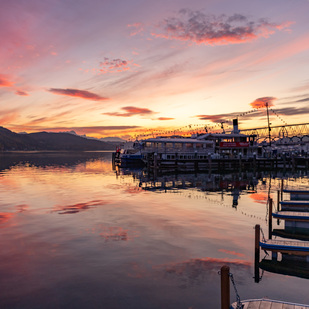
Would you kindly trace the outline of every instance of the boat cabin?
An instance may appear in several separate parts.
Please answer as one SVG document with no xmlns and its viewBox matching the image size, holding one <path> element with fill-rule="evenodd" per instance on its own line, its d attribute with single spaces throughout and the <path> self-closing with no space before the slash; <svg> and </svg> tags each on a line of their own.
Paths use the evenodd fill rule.
<svg viewBox="0 0 309 309">
<path fill-rule="evenodd" d="M 198 140 L 194 138 L 174 138 L 159 137 L 155 138 L 150 138 L 142 141 L 142 151 L 144 154 L 149 153 L 157 153 L 161 159 L 199 159 L 207 159 L 209 155 L 213 154 L 215 149 L 213 141 L 209 140 Z"/>
</svg>

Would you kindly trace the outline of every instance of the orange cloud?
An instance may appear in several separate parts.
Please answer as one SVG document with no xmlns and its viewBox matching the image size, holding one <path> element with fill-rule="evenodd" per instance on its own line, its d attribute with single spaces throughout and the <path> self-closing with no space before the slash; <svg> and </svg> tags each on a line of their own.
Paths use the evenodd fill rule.
<svg viewBox="0 0 309 309">
<path fill-rule="evenodd" d="M 15 84 L 13 82 L 8 79 L 5 75 L 0 74 L 0 87 L 11 87 Z"/>
<path fill-rule="evenodd" d="M 97 101 L 108 100 L 108 98 L 95 94 L 85 90 L 71 89 L 63 89 L 55 88 L 51 88 L 47 91 L 54 93 L 55 94 L 68 96 L 77 97 L 89 100 L 93 100 Z"/>
<path fill-rule="evenodd" d="M 266 107 L 266 103 L 268 103 L 268 106 L 274 106 L 273 101 L 277 99 L 274 97 L 262 97 L 257 99 L 251 103 L 250 104 L 251 107 L 256 108 L 261 108 Z"/>
<path fill-rule="evenodd" d="M 268 22 L 266 19 L 260 19 L 256 21 L 250 20 L 245 16 L 240 14 L 235 14 L 231 16 L 221 15 L 220 16 L 206 15 L 199 11 L 192 11 L 189 9 L 183 9 L 179 11 L 179 17 L 166 18 L 159 27 L 163 30 L 159 33 L 152 33 L 152 35 L 156 37 L 174 40 L 189 41 L 198 44 L 218 45 L 244 43 L 260 37 L 268 37 L 277 30 L 283 30 L 290 26 L 291 22 L 278 24 Z"/>
<path fill-rule="evenodd" d="M 1 112 L 0 121 L 0 125 L 8 124 L 9 123 L 14 121 L 18 118 L 19 114 L 18 114 L 17 110 L 13 109 L 9 110 L 2 110 Z"/>
<path fill-rule="evenodd" d="M 112 116 L 129 117 L 137 115 L 142 115 L 153 114 L 154 112 L 146 108 L 142 108 L 130 106 L 126 106 L 128 107 L 123 107 L 122 110 L 126 111 L 123 113 L 116 112 L 110 113 L 103 113 L 106 115 Z"/>
<path fill-rule="evenodd" d="M 164 117 L 160 117 L 156 119 L 159 120 L 163 120 L 161 121 L 170 120 L 174 120 L 175 118 Z"/>
</svg>

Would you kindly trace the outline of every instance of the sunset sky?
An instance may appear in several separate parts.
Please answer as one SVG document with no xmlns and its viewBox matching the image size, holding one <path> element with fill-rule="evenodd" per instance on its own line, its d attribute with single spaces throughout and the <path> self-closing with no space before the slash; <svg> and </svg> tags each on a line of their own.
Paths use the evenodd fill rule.
<svg viewBox="0 0 309 309">
<path fill-rule="evenodd" d="M 1 0 L 0 31 L 1 36 L 0 59 L 0 125 L 15 132 L 62 131 L 72 131 L 94 137 L 117 136 L 126 138 L 154 131 L 163 131 L 207 127 L 215 129 L 221 121 L 227 121 L 239 116 L 240 128 L 266 127 L 265 108 L 254 109 L 268 102 L 271 107 L 271 121 L 273 125 L 291 124 L 308 122 L 309 108 L 309 0 L 193 0 L 189 1 L 179 0 L 16 0 L 9 1 Z"/>
</svg>

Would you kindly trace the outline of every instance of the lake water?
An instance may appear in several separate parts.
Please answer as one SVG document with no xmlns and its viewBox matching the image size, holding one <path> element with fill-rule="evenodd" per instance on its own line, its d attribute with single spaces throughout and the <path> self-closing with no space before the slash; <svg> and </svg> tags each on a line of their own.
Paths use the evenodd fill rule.
<svg viewBox="0 0 309 309">
<path fill-rule="evenodd" d="M 259 283 L 254 283 L 254 225 L 259 224 L 267 235 L 267 212 L 266 201 L 269 194 L 276 201 L 282 177 L 286 188 L 309 189 L 309 179 L 303 173 L 270 175 L 266 173 L 239 173 L 235 175 L 166 175 L 155 180 L 140 169 L 113 169 L 109 152 L 90 153 L 20 153 L 0 155 L 0 308 L 153 308 L 175 308 L 179 309 L 220 308 L 220 277 L 217 273 L 224 264 L 230 265 L 241 299 L 266 297 L 300 303 L 309 303 L 308 280 L 296 277 L 260 271 L 261 279 Z M 237 298 L 231 285 L 231 302 Z"/>
</svg>

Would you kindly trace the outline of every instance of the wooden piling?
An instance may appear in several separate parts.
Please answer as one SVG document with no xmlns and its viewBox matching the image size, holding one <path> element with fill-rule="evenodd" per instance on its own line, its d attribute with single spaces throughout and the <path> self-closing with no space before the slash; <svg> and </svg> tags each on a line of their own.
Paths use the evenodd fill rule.
<svg viewBox="0 0 309 309">
<path fill-rule="evenodd" d="M 272 198 L 269 198 L 269 211 L 268 222 L 269 220 L 268 224 L 269 222 L 268 227 L 269 239 L 272 239 L 272 218 L 273 206 L 273 202 Z"/>
<path fill-rule="evenodd" d="M 256 283 L 259 283 L 260 279 L 259 273 L 259 269 L 260 253 L 260 249 L 259 245 L 260 241 L 260 225 L 256 225 L 255 228 L 255 257 L 254 261 L 255 261 L 254 265 L 255 273 L 254 278 Z"/>
<path fill-rule="evenodd" d="M 277 193 L 277 211 L 279 211 L 280 203 L 280 190 L 278 190 Z"/>
<path fill-rule="evenodd" d="M 255 257 L 256 261 L 258 261 L 259 263 L 260 257 L 260 225 L 256 224 L 258 225 L 255 225 Z"/>
<path fill-rule="evenodd" d="M 221 267 L 221 309 L 229 309 L 230 307 L 230 287 L 229 272 L 230 270 L 229 266 L 225 265 Z"/>
</svg>

